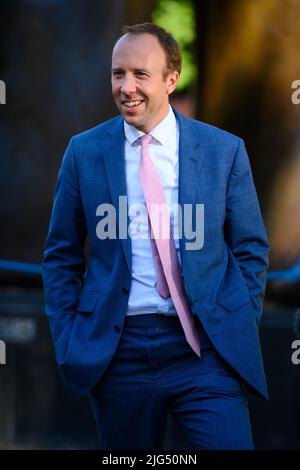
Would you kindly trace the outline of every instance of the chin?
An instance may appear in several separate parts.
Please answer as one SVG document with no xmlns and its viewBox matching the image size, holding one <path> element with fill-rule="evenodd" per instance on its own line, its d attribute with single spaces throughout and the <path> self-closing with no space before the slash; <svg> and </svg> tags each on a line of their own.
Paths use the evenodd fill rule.
<svg viewBox="0 0 300 470">
<path fill-rule="evenodd" d="M 142 125 L 138 117 L 139 116 L 132 116 L 124 115 L 123 113 L 123 117 L 127 124 L 136 126 L 137 127 L 141 126 Z"/>
</svg>

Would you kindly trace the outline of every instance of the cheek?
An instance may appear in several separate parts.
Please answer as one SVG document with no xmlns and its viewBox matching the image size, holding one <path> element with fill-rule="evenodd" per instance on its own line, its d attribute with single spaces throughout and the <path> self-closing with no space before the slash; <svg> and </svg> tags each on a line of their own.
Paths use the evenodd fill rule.
<svg viewBox="0 0 300 470">
<path fill-rule="evenodd" d="M 117 83 L 113 82 L 112 81 L 111 87 L 113 96 L 114 95 L 120 94 L 119 93 L 120 87 Z"/>
</svg>

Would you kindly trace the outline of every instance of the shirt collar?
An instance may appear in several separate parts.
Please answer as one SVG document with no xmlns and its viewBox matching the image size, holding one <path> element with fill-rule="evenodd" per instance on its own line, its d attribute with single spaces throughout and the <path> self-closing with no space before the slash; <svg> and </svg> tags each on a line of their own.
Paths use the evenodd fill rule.
<svg viewBox="0 0 300 470">
<path fill-rule="evenodd" d="M 176 136 L 176 120 L 175 115 L 170 105 L 169 106 L 169 111 L 166 117 L 154 128 L 148 133 L 161 144 L 164 145 L 168 142 L 169 138 L 172 134 Z M 124 120 L 124 127 L 125 137 L 128 142 L 132 145 L 139 138 L 145 134 L 134 126 L 127 124 Z"/>
</svg>

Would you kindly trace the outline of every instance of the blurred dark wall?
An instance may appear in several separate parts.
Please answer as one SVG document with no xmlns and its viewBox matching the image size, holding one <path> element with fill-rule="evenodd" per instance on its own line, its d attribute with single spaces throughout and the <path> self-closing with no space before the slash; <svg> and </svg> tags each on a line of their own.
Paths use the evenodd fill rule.
<svg viewBox="0 0 300 470">
<path fill-rule="evenodd" d="M 112 45 L 119 34 L 124 20 L 125 1 L 119 0 L 67 0 L 63 1 L 47 0 L 2 0 L 0 18 L 0 79 L 5 81 L 7 90 L 7 104 L 0 107 L 0 226 L 0 258 L 34 262 L 41 262 L 44 241 L 47 231 L 57 170 L 69 138 L 73 135 L 113 116 L 116 112 L 110 90 L 110 66 Z"/>
</svg>

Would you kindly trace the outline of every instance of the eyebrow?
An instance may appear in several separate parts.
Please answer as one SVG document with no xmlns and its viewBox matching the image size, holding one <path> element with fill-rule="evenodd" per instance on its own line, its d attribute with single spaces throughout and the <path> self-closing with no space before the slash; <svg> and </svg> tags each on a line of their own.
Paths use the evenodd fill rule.
<svg viewBox="0 0 300 470">
<path fill-rule="evenodd" d="M 150 76 L 150 71 L 146 69 L 142 68 L 141 69 L 137 68 L 135 69 L 134 70 L 135 73 L 139 72 L 143 72 L 149 74 Z M 112 68 L 112 72 L 123 72 L 124 70 L 120 67 L 114 67 L 116 68 Z"/>
</svg>

